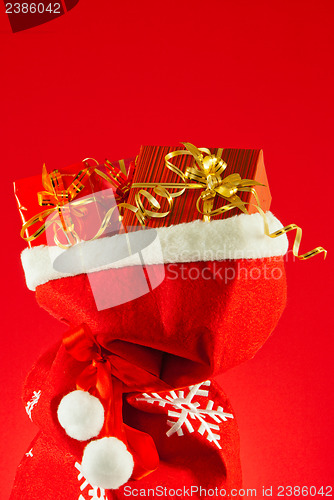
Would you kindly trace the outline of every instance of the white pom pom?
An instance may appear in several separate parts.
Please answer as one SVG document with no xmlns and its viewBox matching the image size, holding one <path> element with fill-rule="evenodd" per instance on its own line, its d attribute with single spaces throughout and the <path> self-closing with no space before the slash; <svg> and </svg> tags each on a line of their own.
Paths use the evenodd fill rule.
<svg viewBox="0 0 334 500">
<path fill-rule="evenodd" d="M 85 441 L 97 436 L 100 432 L 104 423 L 104 408 L 99 399 L 85 391 L 77 390 L 66 395 L 62 400 L 58 408 L 58 419 L 60 424 L 68 435 L 73 438 L 80 441 Z"/>
<path fill-rule="evenodd" d="M 91 485 L 106 489 L 117 489 L 128 481 L 132 474 L 134 463 L 132 455 L 128 452 L 126 447 L 122 441 L 114 437 L 106 437 L 90 442 L 85 448 L 82 461 L 82 472 Z"/>
</svg>

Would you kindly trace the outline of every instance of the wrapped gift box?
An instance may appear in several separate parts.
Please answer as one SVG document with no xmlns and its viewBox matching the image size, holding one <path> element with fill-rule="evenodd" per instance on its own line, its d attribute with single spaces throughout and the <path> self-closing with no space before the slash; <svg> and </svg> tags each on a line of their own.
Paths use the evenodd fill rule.
<svg viewBox="0 0 334 500">
<path fill-rule="evenodd" d="M 221 158 L 228 164 L 222 176 L 224 177 L 237 172 L 242 178 L 252 179 L 264 185 L 255 187 L 261 207 L 265 212 L 269 210 L 271 202 L 271 196 L 264 164 L 262 150 L 256 149 L 222 149 Z M 185 147 L 155 146 L 142 146 L 137 160 L 133 183 L 155 183 L 159 184 L 168 183 L 179 183 L 182 188 L 182 182 L 179 176 L 165 166 L 165 156 L 170 152 L 187 149 Z M 164 227 L 192 221 L 198 219 L 202 219 L 203 215 L 195 207 L 201 190 L 195 190 L 187 190 L 180 198 L 175 198 L 173 207 L 168 216 L 161 218 L 150 218 L 146 224 L 151 227 Z M 172 162 L 184 173 L 188 167 L 194 167 L 194 158 L 188 154 L 173 158 Z M 250 192 L 237 192 L 241 199 L 245 203 L 249 214 L 257 211 L 255 207 L 257 203 L 254 195 Z M 134 212 L 126 211 L 123 221 L 124 226 L 128 227 L 141 225 Z M 239 209 L 234 209 L 215 216 L 214 219 L 224 219 L 240 213 Z M 217 195 L 214 200 L 213 210 L 229 203 Z M 128 200 L 128 204 L 135 205 L 135 196 L 140 188 L 132 188 Z M 161 207 L 161 212 L 168 211 L 169 207 L 166 199 L 157 197 Z M 215 155 L 219 152 L 218 148 L 210 148 L 211 153 Z M 149 208 L 148 204 L 145 199 L 144 204 L 145 208 Z M 172 194 L 177 189 L 169 189 Z"/>
<path fill-rule="evenodd" d="M 71 208 L 71 216 L 67 220 L 73 221 L 75 231 L 79 236 L 81 240 L 88 240 L 92 238 L 100 226 L 106 211 L 118 201 L 121 201 L 122 192 L 116 178 L 130 182 L 130 176 L 127 180 L 127 174 L 132 175 L 130 166 L 135 158 L 131 158 L 110 163 L 106 162 L 107 167 L 98 165 L 98 169 L 108 176 L 108 168 L 112 168 L 116 181 L 113 185 L 95 172 L 85 179 L 83 188 L 72 201 L 76 202 L 91 195 L 95 196 L 95 202 L 83 205 L 76 210 Z M 32 218 L 46 210 L 53 207 L 49 205 L 40 206 L 38 193 L 45 192 L 41 175 L 31 177 L 18 180 L 14 182 L 14 191 L 23 225 Z M 69 188 L 78 173 L 88 166 L 84 161 L 64 168 L 59 170 L 65 191 Z M 44 231 L 37 238 L 27 242 L 30 247 L 45 245 L 55 245 L 53 235 Z M 25 238 L 30 238 L 48 218 L 44 218 L 27 228 L 25 232 Z M 113 223 L 110 226 L 109 232 L 117 226 L 118 214 L 116 209 Z M 66 203 L 63 208 L 66 219 Z M 58 207 L 53 206 L 55 213 Z"/>
</svg>

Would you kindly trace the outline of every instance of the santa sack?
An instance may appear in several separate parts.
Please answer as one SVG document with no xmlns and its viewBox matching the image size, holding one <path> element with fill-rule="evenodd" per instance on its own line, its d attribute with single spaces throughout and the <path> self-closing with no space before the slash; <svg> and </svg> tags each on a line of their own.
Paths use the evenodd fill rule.
<svg viewBox="0 0 334 500">
<path fill-rule="evenodd" d="M 56 497 L 72 499 L 105 498 L 123 498 L 151 488 L 167 497 L 175 497 L 177 488 L 186 488 L 177 494 L 185 498 L 190 490 L 195 499 L 210 491 L 225 491 L 225 498 L 237 497 L 235 493 L 241 486 L 238 433 L 234 413 L 228 400 L 211 378 L 254 356 L 273 330 L 285 306 L 286 288 L 283 258 L 288 246 L 286 235 L 273 239 L 264 234 L 261 214 L 242 214 L 226 219 L 207 222 L 197 221 L 131 234 L 131 255 L 125 258 L 113 255 L 113 248 L 124 247 L 126 235 L 118 235 L 85 242 L 64 252 L 55 247 L 37 246 L 24 250 L 22 257 L 28 288 L 35 290 L 38 304 L 66 324 L 63 341 L 41 358 L 28 377 L 24 392 L 27 413 L 41 429 L 19 467 L 11 499 L 52 499 Z M 269 211 L 267 217 L 272 232 L 283 226 Z"/>
</svg>

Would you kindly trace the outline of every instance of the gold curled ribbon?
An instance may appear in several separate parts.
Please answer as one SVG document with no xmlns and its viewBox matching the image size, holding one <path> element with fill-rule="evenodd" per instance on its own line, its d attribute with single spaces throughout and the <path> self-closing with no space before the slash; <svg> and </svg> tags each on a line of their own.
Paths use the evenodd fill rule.
<svg viewBox="0 0 334 500">
<path fill-rule="evenodd" d="M 271 238 L 276 238 L 291 231 L 296 230 L 296 233 L 293 245 L 292 251 L 294 256 L 301 260 L 306 260 L 313 257 L 318 254 L 324 253 L 324 260 L 327 255 L 327 251 L 323 247 L 319 246 L 303 254 L 299 255 L 299 250 L 301 242 L 302 234 L 302 228 L 295 224 L 290 224 L 280 229 L 270 233 L 268 221 L 265 213 L 259 205 L 256 207 L 259 212 L 262 216 L 264 223 L 264 231 L 265 235 Z"/>
<path fill-rule="evenodd" d="M 135 200 L 136 206 L 130 204 L 126 202 L 130 189 L 136 185 L 130 183 L 127 177 L 124 173 L 125 167 L 123 159 L 120 162 L 120 168 L 119 172 L 107 159 L 104 165 L 107 170 L 107 175 L 102 172 L 97 168 L 95 172 L 116 188 L 117 202 L 117 206 L 112 207 L 105 215 L 100 228 L 96 235 L 91 239 L 95 239 L 102 235 L 109 223 L 111 217 L 115 209 L 118 208 L 121 220 L 125 209 L 132 211 L 136 216 L 142 226 L 145 226 L 150 218 L 162 218 L 167 216 L 170 212 L 173 206 L 173 199 L 174 195 L 170 193 L 161 185 L 157 184 L 149 185 L 153 190 L 155 194 L 167 200 L 169 207 L 168 212 L 159 212 L 161 206 L 157 199 L 149 192 L 145 189 L 140 189 L 135 195 Z M 149 203 L 149 209 L 144 206 L 144 199 Z"/>
</svg>

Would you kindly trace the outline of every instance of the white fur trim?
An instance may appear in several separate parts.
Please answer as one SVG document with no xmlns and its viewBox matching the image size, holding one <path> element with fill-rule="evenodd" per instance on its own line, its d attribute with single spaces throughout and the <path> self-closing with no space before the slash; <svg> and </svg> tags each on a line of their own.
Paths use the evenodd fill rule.
<svg viewBox="0 0 334 500">
<path fill-rule="evenodd" d="M 250 259 L 270 257 L 284 255 L 288 249 L 288 241 L 285 234 L 276 238 L 270 238 L 264 234 L 263 220 L 260 214 L 241 214 L 230 218 L 208 222 L 198 221 L 171 226 L 129 233 L 131 247 L 133 252 L 131 256 L 125 256 L 127 252 L 126 235 L 118 235 L 81 243 L 68 250 L 63 250 L 58 247 L 41 246 L 25 249 L 22 253 L 21 257 L 26 279 L 27 285 L 30 290 L 35 290 L 37 286 L 52 280 L 105 269 L 145 264 L 149 265 L 165 263 L 174 263 L 239 259 Z M 267 218 L 271 232 L 281 228 L 282 224 L 268 211 Z"/>
<path fill-rule="evenodd" d="M 98 435 L 103 427 L 104 421 L 104 408 L 100 400 L 92 395 L 88 392 L 80 390 L 75 390 L 63 397 L 58 407 L 57 414 L 59 423 L 64 429 L 67 435 L 79 441 L 86 441 Z"/>
<path fill-rule="evenodd" d="M 82 461 L 82 470 L 84 475 L 91 485 L 106 489 L 117 489 L 129 480 L 133 472 L 134 462 L 132 455 L 128 452 L 124 443 L 115 437 L 106 437 L 90 442 L 85 448 Z"/>
</svg>

